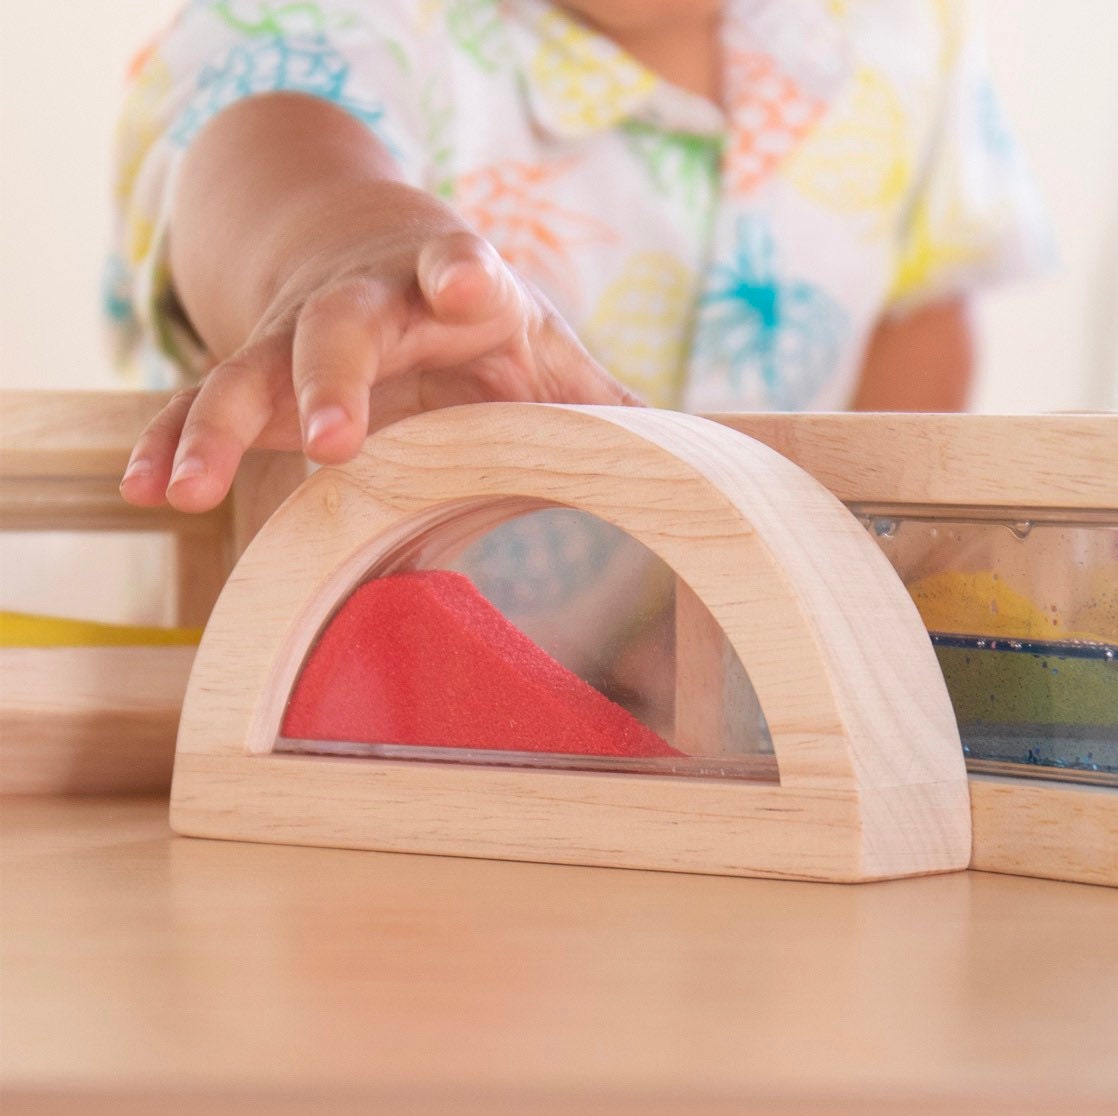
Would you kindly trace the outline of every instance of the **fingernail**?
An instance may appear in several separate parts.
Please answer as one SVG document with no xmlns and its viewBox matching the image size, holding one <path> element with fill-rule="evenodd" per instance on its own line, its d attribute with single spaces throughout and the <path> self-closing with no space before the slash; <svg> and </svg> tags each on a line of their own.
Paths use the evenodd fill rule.
<svg viewBox="0 0 1118 1116">
<path fill-rule="evenodd" d="M 153 472 L 153 467 L 151 461 L 142 457 L 130 461 L 121 479 L 121 485 L 132 479 L 137 478 L 151 476 Z"/>
<path fill-rule="evenodd" d="M 324 435 L 344 424 L 348 420 L 348 416 L 344 409 L 337 405 L 328 405 L 314 412 L 309 419 L 306 426 L 305 440 L 307 444 L 315 442 Z"/>
<path fill-rule="evenodd" d="M 201 458 L 190 456 L 185 458 L 176 464 L 172 473 L 170 481 L 172 484 L 199 476 L 207 471 Z"/>
<path fill-rule="evenodd" d="M 442 265 L 436 270 L 432 278 L 432 295 L 437 296 L 444 290 L 458 280 L 468 270 L 469 265 L 461 261 L 452 261 Z"/>
</svg>

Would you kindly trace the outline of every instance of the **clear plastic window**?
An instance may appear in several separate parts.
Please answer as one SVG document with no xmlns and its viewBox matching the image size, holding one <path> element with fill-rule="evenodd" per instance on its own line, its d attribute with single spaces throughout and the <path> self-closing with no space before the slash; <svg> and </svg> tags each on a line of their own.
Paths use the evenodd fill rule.
<svg viewBox="0 0 1118 1116">
<path fill-rule="evenodd" d="M 1008 512 L 950 512 L 862 507 L 857 512 L 907 586 L 929 630 L 954 705 L 970 770 L 1118 784 L 1118 524 L 1102 516 L 1086 516 L 1071 522 L 1053 514 L 1026 519 Z"/>
<path fill-rule="evenodd" d="M 513 514 L 491 507 L 445 524 L 379 563 L 336 611 L 307 657 L 288 704 L 276 751 L 513 766 L 777 780 L 770 734 L 748 676 L 709 614 L 667 566 L 635 539 L 592 515 L 561 507 L 516 508 Z"/>
</svg>

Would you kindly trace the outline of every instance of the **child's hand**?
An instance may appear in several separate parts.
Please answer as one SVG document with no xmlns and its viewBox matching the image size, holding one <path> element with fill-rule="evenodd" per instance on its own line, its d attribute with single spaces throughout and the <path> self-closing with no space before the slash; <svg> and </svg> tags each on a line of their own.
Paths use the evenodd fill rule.
<svg viewBox="0 0 1118 1116">
<path fill-rule="evenodd" d="M 330 274 L 297 274 L 287 283 L 244 348 L 214 368 L 199 387 L 179 393 L 146 430 L 136 445 L 121 489 L 126 500 L 139 505 L 161 504 L 165 498 L 181 510 L 199 513 L 224 499 L 243 454 L 250 447 L 304 451 L 315 462 L 343 462 L 356 454 L 368 432 L 410 414 L 480 399 L 592 403 L 639 402 L 594 362 L 543 298 L 516 277 L 484 240 L 463 231 L 426 241 L 410 271 L 392 266 L 362 267 L 360 260 L 336 260 Z"/>
<path fill-rule="evenodd" d="M 492 248 L 437 199 L 396 180 L 393 162 L 365 127 L 332 106 L 303 97 L 276 95 L 251 99 L 220 113 L 188 152 L 171 222 L 171 273 L 193 323 L 219 361 L 200 386 L 178 394 L 140 437 L 120 488 L 126 501 L 143 506 L 169 502 L 183 511 L 204 512 L 224 499 L 243 454 L 251 447 L 304 451 L 314 461 L 337 464 L 355 456 L 368 432 L 411 414 L 460 403 L 487 400 L 636 404 L 640 402 L 596 364 L 544 298 L 511 271 Z"/>
</svg>

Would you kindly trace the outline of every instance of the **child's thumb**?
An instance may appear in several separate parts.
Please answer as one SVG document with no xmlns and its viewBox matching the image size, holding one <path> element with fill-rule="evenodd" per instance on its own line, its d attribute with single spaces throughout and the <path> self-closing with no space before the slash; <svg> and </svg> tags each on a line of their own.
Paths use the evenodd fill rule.
<svg viewBox="0 0 1118 1116">
<path fill-rule="evenodd" d="M 515 281 L 495 249 L 481 237 L 469 232 L 458 232 L 430 239 L 421 249 L 417 263 L 417 277 L 421 291 L 435 316 L 444 321 L 466 323 L 480 321 L 498 316 L 516 304 L 517 295 Z"/>
</svg>

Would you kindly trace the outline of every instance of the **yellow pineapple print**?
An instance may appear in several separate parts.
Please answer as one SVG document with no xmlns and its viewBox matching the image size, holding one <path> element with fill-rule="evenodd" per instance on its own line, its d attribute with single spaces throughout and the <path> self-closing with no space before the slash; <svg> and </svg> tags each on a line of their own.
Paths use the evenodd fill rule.
<svg viewBox="0 0 1118 1116">
<path fill-rule="evenodd" d="M 966 21 L 965 5 L 958 0 L 932 0 L 933 13 L 941 35 L 940 63 L 941 69 L 945 72 L 951 68 L 957 59 L 960 47 L 965 33 Z"/>
<path fill-rule="evenodd" d="M 150 253 L 155 238 L 156 223 L 153 217 L 143 211 L 138 205 L 129 206 L 126 216 L 125 248 L 127 261 L 134 267 L 141 263 Z"/>
<path fill-rule="evenodd" d="M 666 407 L 677 406 L 682 387 L 688 322 L 693 310 L 694 275 L 681 261 L 666 252 L 645 252 L 631 256 L 617 279 L 606 288 L 583 334 L 588 347 L 606 369 L 653 406 Z"/>
<path fill-rule="evenodd" d="M 136 61 L 122 116 L 115 131 L 116 155 L 115 196 L 122 202 L 131 192 L 143 161 L 153 144 L 158 140 L 166 124 L 167 98 L 171 92 L 172 80 L 169 68 L 161 58 L 149 53 L 142 56 Z"/>
<path fill-rule="evenodd" d="M 438 20 L 443 17 L 446 4 L 446 0 L 419 0 L 417 13 L 418 17 L 417 24 L 421 33 L 427 34 Z"/>
<path fill-rule="evenodd" d="M 128 94 L 116 134 L 115 196 L 124 209 L 125 231 L 125 256 L 132 266 L 138 265 L 150 252 L 155 232 L 155 217 L 152 211 L 152 199 L 141 199 L 137 186 L 141 170 L 166 126 L 168 98 L 172 87 L 172 78 L 168 65 L 149 47 L 139 55 L 132 65 Z"/>
<path fill-rule="evenodd" d="M 622 119 L 635 104 L 654 88 L 656 79 L 651 72 L 632 60 L 601 36 L 590 32 L 556 10 L 540 19 L 540 43 L 532 64 L 533 79 L 558 108 L 557 123 L 565 130 L 576 132 L 607 127 Z"/>
<path fill-rule="evenodd" d="M 887 218 L 902 200 L 912 176 L 912 162 L 908 151 L 905 113 L 890 83 L 880 73 L 864 68 L 856 72 L 850 89 L 814 134 L 786 163 L 785 175 L 799 191 L 825 207 L 841 211 L 879 211 Z"/>
<path fill-rule="evenodd" d="M 933 289 L 939 278 L 982 258 L 983 230 L 969 227 L 964 214 L 954 205 L 938 222 L 934 222 L 927 202 L 921 201 L 913 212 L 912 223 L 897 267 L 889 297 L 890 302 L 902 302 L 914 295 Z"/>
</svg>

